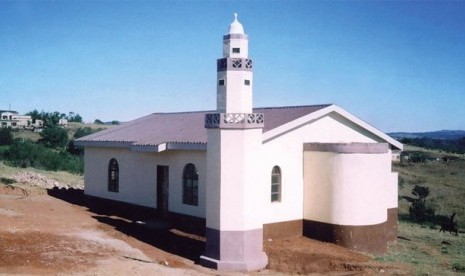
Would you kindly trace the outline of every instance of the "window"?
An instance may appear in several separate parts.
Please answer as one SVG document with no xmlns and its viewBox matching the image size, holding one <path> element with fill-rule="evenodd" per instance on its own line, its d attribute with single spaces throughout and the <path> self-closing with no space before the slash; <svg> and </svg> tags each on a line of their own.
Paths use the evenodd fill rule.
<svg viewBox="0 0 465 276">
<path fill-rule="evenodd" d="M 220 86 L 224 86 L 225 82 L 224 79 L 220 79 L 218 82 L 219 87 Z"/>
<path fill-rule="evenodd" d="M 271 181 L 271 202 L 280 202 L 281 200 L 281 171 L 279 167 L 278 166 L 274 166 L 272 170 Z"/>
<path fill-rule="evenodd" d="M 194 164 L 189 163 L 184 167 L 183 174 L 183 203 L 186 204 L 198 206 L 198 173 L 196 168 Z"/>
<path fill-rule="evenodd" d="M 232 48 L 232 53 L 240 53 L 240 48 Z"/>
<path fill-rule="evenodd" d="M 119 190 L 119 168 L 118 163 L 116 159 L 112 158 L 109 163 L 108 172 L 108 191 L 114 192 L 118 192 Z"/>
<path fill-rule="evenodd" d="M 244 80 L 244 84 L 248 86 L 250 86 L 250 80 Z"/>
</svg>

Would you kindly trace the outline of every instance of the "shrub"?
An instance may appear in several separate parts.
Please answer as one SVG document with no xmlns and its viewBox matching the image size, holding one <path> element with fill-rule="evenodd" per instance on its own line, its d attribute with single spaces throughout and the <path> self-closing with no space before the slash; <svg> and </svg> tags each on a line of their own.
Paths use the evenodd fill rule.
<svg viewBox="0 0 465 276">
<path fill-rule="evenodd" d="M 427 206 L 426 202 L 426 198 L 428 197 L 430 192 L 428 187 L 425 186 L 415 185 L 411 193 L 417 198 L 408 198 L 411 203 L 409 210 L 410 217 L 414 220 L 422 223 L 429 219 L 434 217 L 435 211 L 433 207 Z"/>
<path fill-rule="evenodd" d="M 12 129 L 9 127 L 5 128 L 0 128 L 0 145 L 9 145 L 13 143 L 14 139 L 12 133 Z"/>
<path fill-rule="evenodd" d="M 453 264 L 453 269 L 457 271 L 465 271 L 465 263 L 455 262 Z"/>
<path fill-rule="evenodd" d="M 51 127 L 48 127 L 43 130 L 40 134 L 42 138 L 38 141 L 48 147 L 53 148 L 62 148 L 66 146 L 68 142 L 68 135 L 66 130 L 62 128 L 55 126 Z"/>
<path fill-rule="evenodd" d="M 24 168 L 29 167 L 34 167 L 39 169 L 54 170 L 54 171 L 61 170 L 67 171 L 73 173 L 83 173 L 83 159 L 79 156 L 74 156 L 64 151 L 59 151 L 45 147 L 44 145 L 34 143 L 30 141 L 26 141 L 24 142 L 19 142 L 15 143 L 8 148 L 2 151 L 2 158 L 8 162 L 11 165 Z"/>
</svg>

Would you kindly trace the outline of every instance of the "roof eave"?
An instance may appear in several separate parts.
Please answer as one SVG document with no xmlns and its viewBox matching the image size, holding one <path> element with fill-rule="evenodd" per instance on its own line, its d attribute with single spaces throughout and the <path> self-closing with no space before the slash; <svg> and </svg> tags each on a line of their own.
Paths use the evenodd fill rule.
<svg viewBox="0 0 465 276">
<path fill-rule="evenodd" d="M 206 143 L 193 143 L 171 142 L 167 142 L 169 143 L 164 143 L 157 145 L 138 145 L 136 144 L 131 146 L 131 151 L 142 152 L 160 152 L 168 150 L 197 150 L 204 151 L 208 148 Z"/>
<path fill-rule="evenodd" d="M 319 119 L 333 112 L 338 114 L 358 126 L 364 129 L 388 143 L 390 143 L 391 149 L 395 149 L 402 150 L 404 146 L 399 142 L 388 135 L 353 115 L 341 108 L 333 104 L 326 107 L 301 117 L 268 131 L 263 134 L 263 143 L 266 143 L 288 132 L 298 128 L 308 123 Z"/>
<path fill-rule="evenodd" d="M 81 140 L 77 140 L 74 142 L 75 146 L 88 147 L 101 147 L 110 148 L 108 147 L 115 148 L 129 148 L 133 143 L 134 142 L 126 141 L 101 141 Z"/>
</svg>

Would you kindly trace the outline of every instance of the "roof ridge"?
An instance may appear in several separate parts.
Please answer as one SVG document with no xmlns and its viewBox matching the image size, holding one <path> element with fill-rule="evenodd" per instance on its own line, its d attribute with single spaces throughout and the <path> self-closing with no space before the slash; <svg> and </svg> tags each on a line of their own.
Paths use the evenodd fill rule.
<svg viewBox="0 0 465 276">
<path fill-rule="evenodd" d="M 335 104 L 317 104 L 315 105 L 307 105 L 289 106 L 284 106 L 266 107 L 257 107 L 253 109 L 288 109 L 297 108 L 320 107 L 325 107 L 330 106 Z"/>
<path fill-rule="evenodd" d="M 328 104 L 324 104 L 306 105 L 286 106 L 279 106 L 259 107 L 255 107 L 252 109 L 287 109 L 296 108 L 321 107 L 325 107 L 333 105 L 334 104 L 330 103 Z M 201 111 L 189 111 L 169 112 L 156 112 L 149 114 L 152 115 L 166 115 L 183 114 L 204 113 L 218 112 L 216 111 L 218 110 L 205 110 Z"/>
<path fill-rule="evenodd" d="M 165 115 L 182 114 L 187 114 L 198 113 L 202 113 L 215 112 L 215 110 L 206 110 L 202 111 L 188 111 L 172 112 L 155 112 L 150 115 Z"/>
</svg>

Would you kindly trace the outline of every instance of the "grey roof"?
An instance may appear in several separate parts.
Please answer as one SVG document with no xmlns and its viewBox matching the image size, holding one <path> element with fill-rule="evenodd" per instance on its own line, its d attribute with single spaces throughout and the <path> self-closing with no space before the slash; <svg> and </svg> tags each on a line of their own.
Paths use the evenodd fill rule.
<svg viewBox="0 0 465 276">
<path fill-rule="evenodd" d="M 214 113 L 217 111 L 199 111 L 197 112 L 163 113 L 154 113 L 149 115 L 106 130 L 101 131 L 81 138 L 77 140 L 77 145 L 90 146 L 94 145 L 103 146 L 156 146 L 165 143 L 190 144 L 206 144 L 207 140 L 207 130 L 204 123 L 206 113 Z M 331 105 L 314 105 L 310 106 L 300 106 L 257 108 L 253 109 L 253 113 L 263 113 L 265 120 L 263 132 L 266 132 L 298 118 L 322 109 Z"/>
</svg>

